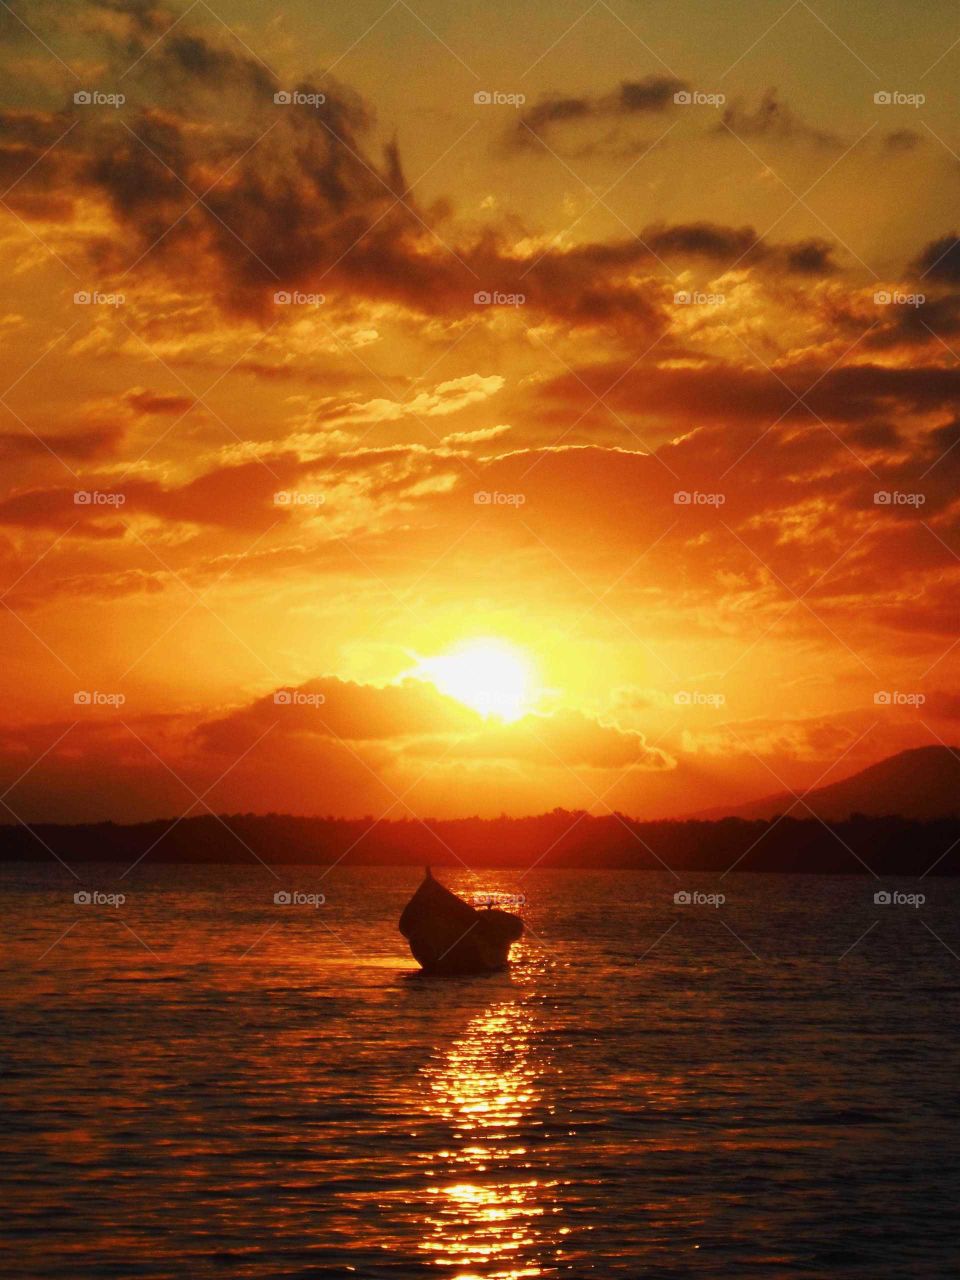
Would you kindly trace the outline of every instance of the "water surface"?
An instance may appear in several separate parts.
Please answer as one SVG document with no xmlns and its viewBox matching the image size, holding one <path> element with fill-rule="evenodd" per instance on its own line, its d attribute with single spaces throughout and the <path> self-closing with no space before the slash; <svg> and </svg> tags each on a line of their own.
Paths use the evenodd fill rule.
<svg viewBox="0 0 960 1280">
<path fill-rule="evenodd" d="M 524 892 L 528 930 L 510 972 L 485 978 L 432 980 L 420 976 L 394 924 L 420 873 L 405 869 L 280 871 L 142 866 L 121 882 L 115 868 L 81 868 L 84 890 L 126 894 L 123 905 L 73 903 L 76 882 L 57 867 L 5 867 L 2 1038 L 4 1274 L 19 1277 L 449 1277 L 838 1277 L 950 1277 L 960 1270 L 955 1209 L 960 1182 L 957 1106 L 960 884 L 932 879 L 886 886 L 927 895 L 923 907 L 875 905 L 870 877 L 694 876 L 684 887 L 727 896 L 722 906 L 673 904 L 677 882 L 665 873 L 543 871 L 443 876 L 454 889 Z M 276 890 L 325 895 L 324 905 L 276 906 Z"/>
</svg>

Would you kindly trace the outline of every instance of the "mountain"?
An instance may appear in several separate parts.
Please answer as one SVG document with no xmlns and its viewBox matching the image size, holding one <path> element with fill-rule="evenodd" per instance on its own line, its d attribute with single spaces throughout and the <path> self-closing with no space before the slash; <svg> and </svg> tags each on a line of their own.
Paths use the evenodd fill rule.
<svg viewBox="0 0 960 1280">
<path fill-rule="evenodd" d="M 736 806 L 712 808 L 689 816 L 701 819 L 715 819 L 728 816 L 750 819 L 771 818 L 786 812 L 797 818 L 810 818 L 809 805 L 816 815 L 827 821 L 842 821 L 857 813 L 872 816 L 898 815 L 916 820 L 932 820 L 960 815 L 960 747 L 929 746 L 900 752 L 842 780 L 811 791 L 800 804 L 788 791 Z"/>
</svg>

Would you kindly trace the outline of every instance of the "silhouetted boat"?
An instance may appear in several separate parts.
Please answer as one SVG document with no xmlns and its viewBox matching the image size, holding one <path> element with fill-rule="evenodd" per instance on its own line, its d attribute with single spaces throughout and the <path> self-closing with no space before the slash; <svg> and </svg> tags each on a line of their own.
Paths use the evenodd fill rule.
<svg viewBox="0 0 960 1280">
<path fill-rule="evenodd" d="M 523 933 L 523 922 L 518 916 L 497 908 L 478 910 L 435 880 L 428 866 L 424 879 L 400 915 L 399 928 L 408 941 L 413 955 L 426 972 L 445 974 L 462 974 L 487 972 L 503 968 L 508 962 L 510 947 Z"/>
</svg>

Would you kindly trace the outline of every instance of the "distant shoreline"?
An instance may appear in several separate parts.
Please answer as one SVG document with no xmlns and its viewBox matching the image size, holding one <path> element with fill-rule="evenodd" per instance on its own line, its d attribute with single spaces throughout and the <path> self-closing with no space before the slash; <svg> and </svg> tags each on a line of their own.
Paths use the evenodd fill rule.
<svg viewBox="0 0 960 1280">
<path fill-rule="evenodd" d="M 537 817 L 389 821 L 240 814 L 228 814 L 125 824 L 110 823 L 9 825 L 0 827 L 0 862 L 83 861 L 233 866 L 263 862 L 271 866 L 409 866 L 462 867 L 524 871 L 539 867 L 725 872 L 729 870 L 793 873 L 960 876 L 960 817 L 924 821 L 856 815 L 844 821 L 827 823 L 815 818 L 684 820 L 643 822 L 620 815 L 594 816 L 559 809 Z"/>
</svg>

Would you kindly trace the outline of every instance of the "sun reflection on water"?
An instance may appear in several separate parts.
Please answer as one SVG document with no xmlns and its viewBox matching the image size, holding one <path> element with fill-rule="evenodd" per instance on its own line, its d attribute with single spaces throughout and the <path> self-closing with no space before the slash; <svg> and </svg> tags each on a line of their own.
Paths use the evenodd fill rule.
<svg viewBox="0 0 960 1280">
<path fill-rule="evenodd" d="M 423 1069 L 425 1087 L 424 1110 L 447 1123 L 453 1140 L 450 1149 L 429 1153 L 432 1208 L 425 1218 L 421 1248 L 436 1266 L 449 1270 L 450 1280 L 511 1280 L 557 1274 L 556 1267 L 545 1260 L 548 1254 L 558 1255 L 550 1239 L 563 1236 L 549 1221 L 558 1211 L 553 1202 L 558 1179 L 546 1178 L 533 1156 L 545 1108 L 532 1051 L 530 1014 L 513 998 L 495 1004 L 472 1019 L 461 1036 Z"/>
</svg>

